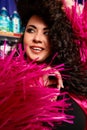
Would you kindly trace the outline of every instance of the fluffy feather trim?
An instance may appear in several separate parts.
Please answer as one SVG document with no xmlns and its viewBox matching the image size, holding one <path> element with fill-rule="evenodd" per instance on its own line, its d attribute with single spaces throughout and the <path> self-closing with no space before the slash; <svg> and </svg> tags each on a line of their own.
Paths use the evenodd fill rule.
<svg viewBox="0 0 87 130">
<path fill-rule="evenodd" d="M 72 2 L 72 5 L 68 6 L 66 2 L 64 2 L 64 7 L 66 14 L 70 21 L 72 25 L 73 30 L 75 34 L 78 38 L 78 42 L 77 40 L 76 43 L 79 44 L 81 57 L 83 62 L 87 62 L 87 1 L 85 2 L 82 3 L 84 4 L 80 4 L 72 0 L 73 4 Z M 65 1 L 67 0 L 63 0 Z"/>
<path fill-rule="evenodd" d="M 14 57 L 15 50 L 13 50 L 13 52 L 8 56 L 3 59 L 0 59 L 0 129 L 3 130 L 49 130 L 54 126 L 54 122 L 58 123 L 59 125 L 63 122 L 73 123 L 73 117 L 72 115 L 68 115 L 65 113 L 70 105 L 65 101 L 69 100 L 65 98 L 65 93 L 60 94 L 59 90 L 57 89 L 51 88 L 47 88 L 40 83 L 39 80 L 40 77 L 49 72 L 45 71 L 42 71 L 43 69 L 46 65 L 38 65 L 34 62 L 26 63 L 25 59 L 24 61 L 22 50 L 18 56 Z M 60 96 L 58 95 L 62 95 L 64 98 L 60 100 L 57 101 L 53 101 L 54 96 Z"/>
</svg>

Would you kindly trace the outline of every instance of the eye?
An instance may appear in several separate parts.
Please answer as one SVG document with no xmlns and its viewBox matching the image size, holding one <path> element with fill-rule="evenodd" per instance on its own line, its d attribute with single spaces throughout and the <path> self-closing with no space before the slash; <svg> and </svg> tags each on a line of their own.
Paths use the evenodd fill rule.
<svg viewBox="0 0 87 130">
<path fill-rule="evenodd" d="M 48 36 L 49 35 L 49 31 L 45 31 L 44 34 Z"/>
<path fill-rule="evenodd" d="M 28 28 L 25 30 L 29 33 L 33 33 L 34 31 L 34 29 L 32 28 Z"/>
</svg>

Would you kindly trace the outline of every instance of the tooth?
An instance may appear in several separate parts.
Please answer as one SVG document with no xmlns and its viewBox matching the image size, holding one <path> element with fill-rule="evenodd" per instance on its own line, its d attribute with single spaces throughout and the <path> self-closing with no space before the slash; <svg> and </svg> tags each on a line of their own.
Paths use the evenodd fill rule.
<svg viewBox="0 0 87 130">
<path fill-rule="evenodd" d="M 32 48 L 35 50 L 43 50 L 40 48 Z"/>
</svg>

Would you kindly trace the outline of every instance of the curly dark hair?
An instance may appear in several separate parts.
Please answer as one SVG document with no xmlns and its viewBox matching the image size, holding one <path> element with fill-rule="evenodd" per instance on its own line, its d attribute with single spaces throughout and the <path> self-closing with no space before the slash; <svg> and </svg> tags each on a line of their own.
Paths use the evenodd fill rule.
<svg viewBox="0 0 87 130">
<path fill-rule="evenodd" d="M 19 0 L 17 4 L 17 8 L 21 18 L 23 26 L 27 26 L 26 25 L 29 19 L 32 15 L 37 15 L 43 18 L 45 22 L 49 25 L 50 32 L 49 33 L 51 47 L 52 53 L 50 57 L 45 60 L 48 62 L 50 62 L 55 54 L 56 53 L 58 53 L 53 62 L 52 65 L 57 65 L 63 63 L 65 64 L 65 70 L 63 73 L 66 75 L 68 75 L 68 77 L 66 80 L 65 78 L 63 79 L 65 88 L 66 91 L 72 92 L 78 95 L 87 95 L 87 73 L 86 69 L 84 72 L 83 65 L 81 59 L 79 48 L 80 48 L 80 44 L 79 44 L 75 43 L 79 40 L 79 43 L 81 42 L 75 35 L 74 30 L 73 32 L 72 26 L 64 11 L 63 6 L 63 4 L 61 0 Z"/>
<path fill-rule="evenodd" d="M 19 0 L 18 0 L 17 5 L 17 10 L 21 18 L 22 24 L 22 26 L 26 26 L 26 25 L 28 21 L 32 15 L 37 15 L 41 17 L 43 19 L 44 19 L 45 22 L 50 26 L 51 26 L 51 21 L 48 9 L 48 6 L 45 4 L 46 0 L 21 0 L 23 1 Z"/>
</svg>

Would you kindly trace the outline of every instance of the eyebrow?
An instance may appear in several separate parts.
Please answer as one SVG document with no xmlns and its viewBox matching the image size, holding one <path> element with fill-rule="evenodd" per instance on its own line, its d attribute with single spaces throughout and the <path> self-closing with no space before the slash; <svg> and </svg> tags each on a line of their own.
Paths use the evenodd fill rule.
<svg viewBox="0 0 87 130">
<path fill-rule="evenodd" d="M 34 27 L 32 28 L 37 29 L 36 26 L 32 25 L 28 25 L 27 27 Z M 47 27 L 45 28 L 42 29 L 44 30 L 49 30 L 49 28 Z"/>
</svg>

